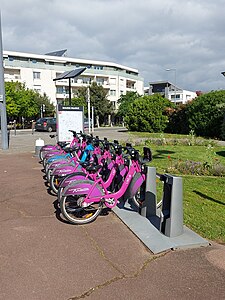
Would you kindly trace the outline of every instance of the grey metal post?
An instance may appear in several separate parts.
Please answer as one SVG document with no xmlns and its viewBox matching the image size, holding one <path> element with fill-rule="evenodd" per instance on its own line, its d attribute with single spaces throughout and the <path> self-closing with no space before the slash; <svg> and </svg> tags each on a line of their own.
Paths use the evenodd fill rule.
<svg viewBox="0 0 225 300">
<path fill-rule="evenodd" d="M 94 133 L 94 106 L 92 106 L 92 133 Z"/>
<path fill-rule="evenodd" d="M 2 36 L 1 23 L 1 10 L 0 12 L 0 104 L 1 124 L 1 138 L 2 148 L 3 150 L 7 150 L 9 147 L 8 137 L 7 128 L 7 120 L 6 109 L 5 92 L 4 77 L 3 58 Z"/>
<path fill-rule="evenodd" d="M 71 106 L 71 78 L 69 78 L 69 106 Z"/>
<path fill-rule="evenodd" d="M 175 237 L 183 234 L 183 185 L 182 178 L 166 174 L 166 179 L 164 183 L 164 190 L 162 206 L 161 217 L 161 230 L 166 236 L 171 237 Z"/>
<path fill-rule="evenodd" d="M 156 205 L 157 201 L 156 186 L 156 168 L 154 167 L 147 167 L 146 184 L 145 199 L 143 203 L 142 204 L 141 211 L 141 215 L 148 218 L 156 215 Z"/>
<path fill-rule="evenodd" d="M 90 109 L 90 86 L 88 86 L 87 89 L 87 97 L 88 111 L 88 133 L 90 134 L 91 133 L 91 129 L 89 128 L 91 128 L 90 119 L 90 112 L 91 114 Z"/>
</svg>

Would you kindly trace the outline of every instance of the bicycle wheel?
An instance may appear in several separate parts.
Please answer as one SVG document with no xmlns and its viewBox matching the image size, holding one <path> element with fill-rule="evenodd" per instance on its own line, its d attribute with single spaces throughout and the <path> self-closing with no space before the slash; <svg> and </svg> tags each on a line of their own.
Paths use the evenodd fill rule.
<svg viewBox="0 0 225 300">
<path fill-rule="evenodd" d="M 101 212 L 103 208 L 103 203 L 101 202 L 102 201 L 89 203 L 88 205 L 82 206 L 83 199 L 87 196 L 87 192 L 79 192 L 75 195 L 63 195 L 60 202 L 60 206 L 61 212 L 64 218 L 70 222 L 72 224 L 78 224 L 76 225 L 86 224 L 91 222 L 95 220 Z M 89 186 L 89 189 L 94 183 L 88 180 L 82 180 L 76 183 L 73 187 L 85 186 Z M 100 187 L 96 186 L 95 189 L 99 195 L 99 196 L 104 194 Z"/>
<path fill-rule="evenodd" d="M 48 169 L 50 164 L 51 163 L 47 162 L 44 168 L 45 173 L 47 174 Z"/>
<path fill-rule="evenodd" d="M 39 158 L 41 162 L 43 159 L 43 151 L 41 149 L 39 152 Z"/>
<path fill-rule="evenodd" d="M 58 193 L 58 189 L 60 182 L 62 178 L 56 175 L 57 176 L 53 175 L 50 177 L 50 186 L 53 192 L 57 194 Z"/>
<path fill-rule="evenodd" d="M 143 203 L 145 199 L 145 187 L 143 186 L 141 186 L 136 193 L 132 198 L 132 201 L 137 208 L 139 209 L 141 208 Z M 162 199 L 158 201 L 157 200 L 156 207 L 158 210 L 162 205 Z"/>
<path fill-rule="evenodd" d="M 137 191 L 135 195 L 131 198 L 133 203 L 135 206 L 136 207 L 139 209 L 141 208 L 142 204 L 145 199 L 145 184 L 142 184 Z"/>
<path fill-rule="evenodd" d="M 54 170 L 51 169 L 47 169 L 46 175 L 48 183 L 49 181 L 50 183 L 52 171 Z"/>
</svg>

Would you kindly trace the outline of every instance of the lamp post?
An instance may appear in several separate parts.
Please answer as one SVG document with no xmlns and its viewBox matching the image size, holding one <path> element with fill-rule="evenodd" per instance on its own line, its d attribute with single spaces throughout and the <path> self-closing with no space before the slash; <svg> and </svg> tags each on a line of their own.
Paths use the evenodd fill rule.
<svg viewBox="0 0 225 300">
<path fill-rule="evenodd" d="M 176 73 L 176 68 L 169 68 L 165 70 L 168 71 L 173 71 L 174 73 L 175 78 L 174 79 L 175 82 L 174 83 L 175 87 L 174 94 L 175 99 L 174 100 L 175 105 L 176 103 L 176 76 L 177 78 Z"/>
<path fill-rule="evenodd" d="M 6 106 L 5 91 L 4 76 L 3 57 L 2 37 L 1 22 L 1 10 L 0 13 L 0 108 L 1 136 L 1 145 L 3 150 L 7 150 L 9 147 L 9 138 L 7 130 L 7 119 Z"/>
</svg>

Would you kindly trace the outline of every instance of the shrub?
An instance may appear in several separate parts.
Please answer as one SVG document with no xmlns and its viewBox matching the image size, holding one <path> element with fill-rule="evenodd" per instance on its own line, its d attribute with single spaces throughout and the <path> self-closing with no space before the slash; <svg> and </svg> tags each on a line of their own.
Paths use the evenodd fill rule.
<svg viewBox="0 0 225 300">
<path fill-rule="evenodd" d="M 133 101 L 133 102 L 128 108 L 127 113 L 125 118 L 125 122 L 127 123 L 129 130 L 133 131 L 148 132 L 163 132 L 167 125 L 168 121 L 168 117 L 165 109 L 173 104 L 169 100 L 164 98 L 158 94 L 153 94 L 155 95 L 141 97 Z"/>
<path fill-rule="evenodd" d="M 221 135 L 221 126 L 223 122 L 224 110 L 221 106 L 225 105 L 225 91 L 214 91 L 200 96 L 194 100 L 186 107 L 186 111 L 189 128 L 193 130 L 197 135 L 201 136 L 205 136 L 215 138 L 215 137 L 219 138 Z"/>
<path fill-rule="evenodd" d="M 224 116 L 223 122 L 221 126 L 221 131 L 220 138 L 223 140 L 225 140 L 225 118 Z"/>
</svg>

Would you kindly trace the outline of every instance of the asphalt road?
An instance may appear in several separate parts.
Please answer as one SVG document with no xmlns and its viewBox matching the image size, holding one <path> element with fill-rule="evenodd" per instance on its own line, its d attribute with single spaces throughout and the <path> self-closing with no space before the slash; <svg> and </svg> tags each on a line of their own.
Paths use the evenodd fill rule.
<svg viewBox="0 0 225 300">
<path fill-rule="evenodd" d="M 55 144 L 57 140 L 50 138 L 50 133 L 46 132 L 40 132 L 34 131 L 32 135 L 32 129 L 28 129 L 24 130 L 16 130 L 16 132 L 13 130 L 10 131 L 9 144 L 9 149 L 5 150 L 2 150 L 2 145 L 1 132 L 0 137 L 1 141 L 0 144 L 1 148 L 0 151 L 3 151 L 7 153 L 26 152 L 31 152 L 35 150 L 36 140 L 40 139 L 44 140 L 44 144 Z M 110 140 L 116 139 L 120 141 L 131 141 L 132 139 L 126 128 L 120 127 L 105 127 L 103 128 L 99 128 L 94 131 L 93 135 L 95 136 L 97 135 L 102 140 L 105 136 Z M 51 135 L 56 133 L 52 132 Z"/>
</svg>

